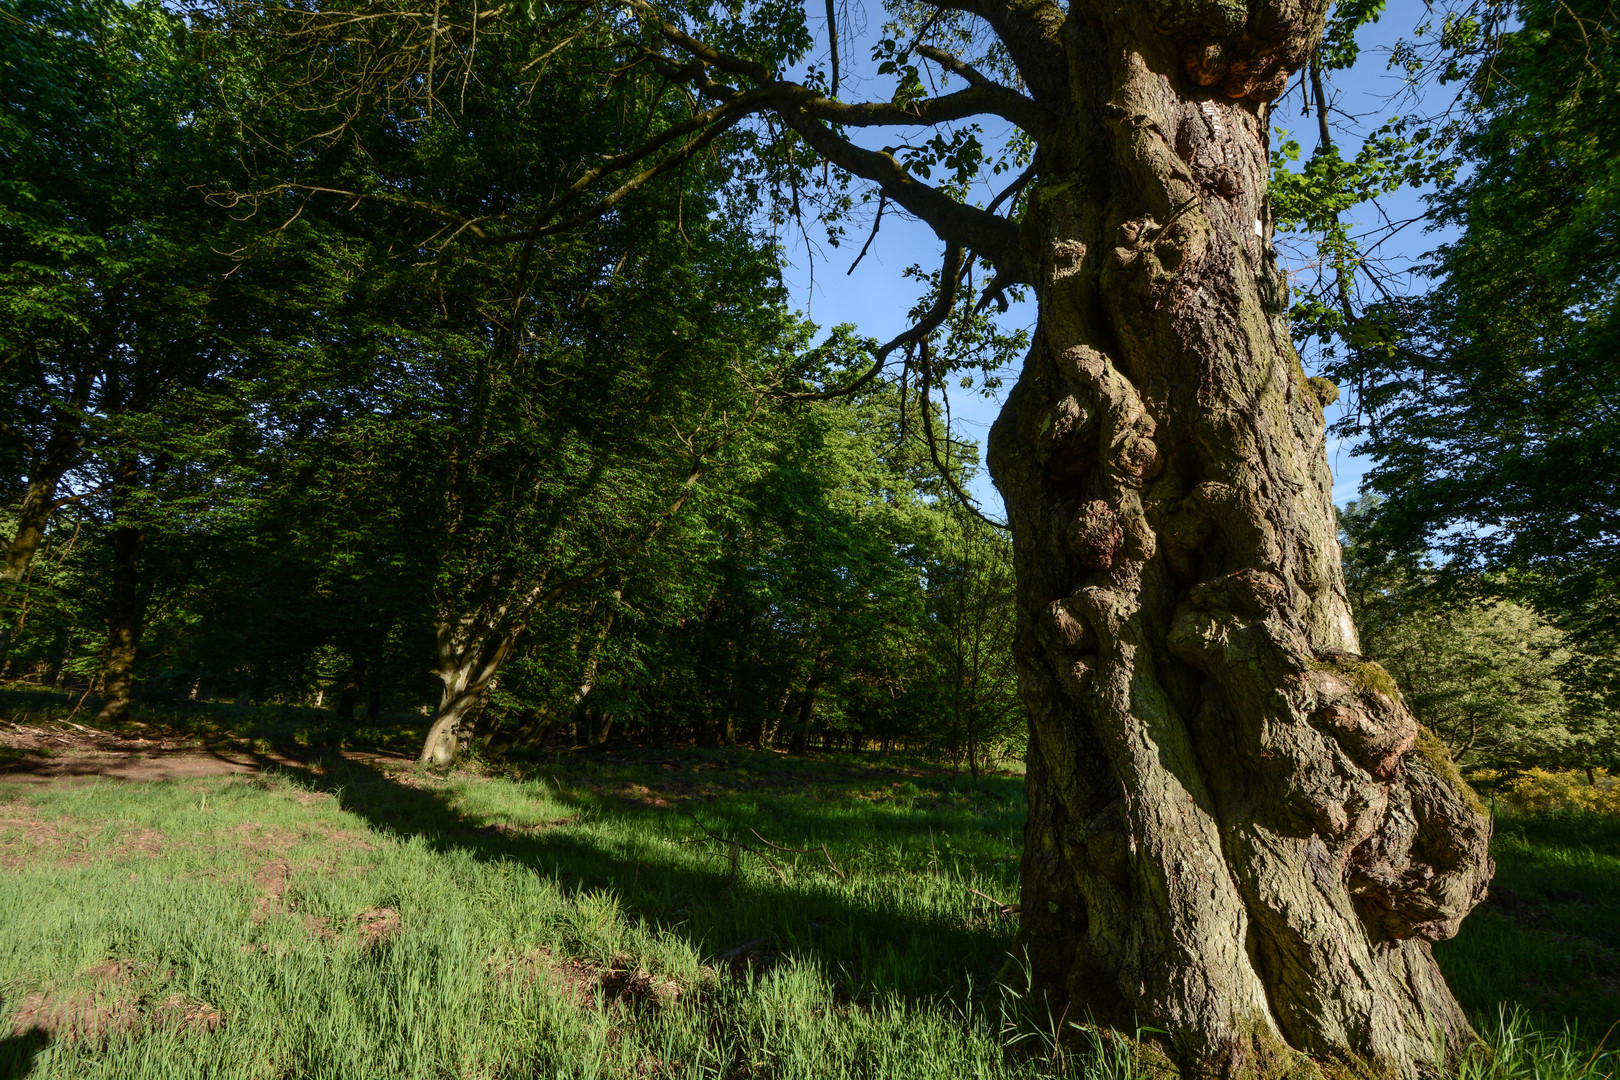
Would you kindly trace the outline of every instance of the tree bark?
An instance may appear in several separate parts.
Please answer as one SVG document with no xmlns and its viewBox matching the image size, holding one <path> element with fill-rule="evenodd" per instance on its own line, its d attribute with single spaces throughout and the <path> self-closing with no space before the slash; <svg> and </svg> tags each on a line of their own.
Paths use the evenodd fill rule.
<svg viewBox="0 0 1620 1080">
<path fill-rule="evenodd" d="M 1437 743 L 1419 730 L 1389 676 L 1361 658 L 1342 579 L 1322 413 L 1327 387 L 1304 375 L 1284 318 L 1288 285 L 1269 243 L 1267 103 L 1318 42 L 1325 6 L 1321 0 L 1256 0 L 1249 5 L 1075 4 L 1063 28 L 1072 97 L 1058 137 L 1043 142 L 1020 238 L 1040 310 L 1032 351 L 990 439 L 989 466 L 1009 509 L 1018 579 L 1017 671 L 1031 729 L 1019 945 L 1035 989 L 1059 1013 L 1171 1032 L 1173 1056 L 1189 1075 L 1282 1075 L 1302 1054 L 1402 1078 L 1432 1073 L 1474 1037 L 1431 957 L 1429 942 L 1453 935 L 1488 883 L 1490 820 Z"/>
<path fill-rule="evenodd" d="M 132 525 L 119 525 L 114 528 L 111 545 L 113 557 L 110 600 L 107 610 L 108 650 L 103 679 L 102 705 L 98 714 L 98 721 L 111 724 L 126 720 L 131 699 L 135 665 L 142 635 L 144 619 L 144 599 L 141 593 L 140 567 L 145 541 L 145 529 Z"/>
<path fill-rule="evenodd" d="M 817 654 L 803 693 L 793 733 L 791 737 L 789 752 L 794 755 L 802 755 L 807 752 L 810 729 L 814 714 L 814 707 L 825 672 L 826 664 L 826 654 Z"/>
<path fill-rule="evenodd" d="M 4 562 L 0 566 L 0 668 L 7 662 L 12 631 L 12 609 L 33 558 L 43 540 L 44 532 L 54 507 L 54 498 L 60 474 L 47 473 L 30 478 L 17 511 L 13 536 L 4 542 Z"/>
<path fill-rule="evenodd" d="M 54 508 L 55 494 L 60 477 L 57 473 L 48 472 L 41 476 L 31 477 L 24 490 L 23 498 L 17 512 L 13 536 L 4 543 L 4 565 L 0 569 L 0 583 L 14 585 L 22 581 L 43 538 L 44 532 Z"/>
<path fill-rule="evenodd" d="M 483 690 L 488 681 L 477 677 L 478 666 L 476 662 L 451 670 L 448 679 L 444 670 L 439 671 L 442 684 L 441 700 L 418 760 L 420 764 L 447 765 L 452 762 L 459 748 L 462 726 L 472 719 L 481 703 Z"/>
<path fill-rule="evenodd" d="M 459 749 L 464 726 L 476 717 L 487 690 L 516 643 L 522 626 L 500 634 L 494 628 L 478 626 L 470 616 L 440 624 L 437 629 L 438 663 L 435 671 L 441 682 L 441 699 L 418 759 L 418 764 L 444 766 L 451 763 Z"/>
</svg>

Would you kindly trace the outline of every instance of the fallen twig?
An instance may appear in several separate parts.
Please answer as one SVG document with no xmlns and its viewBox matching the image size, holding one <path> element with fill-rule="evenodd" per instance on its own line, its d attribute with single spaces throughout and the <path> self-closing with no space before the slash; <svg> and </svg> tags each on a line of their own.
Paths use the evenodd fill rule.
<svg viewBox="0 0 1620 1080">
<path fill-rule="evenodd" d="M 730 866 L 730 883 L 734 888 L 737 878 L 738 852 L 745 850 L 762 860 L 778 877 L 783 884 L 787 884 L 785 873 L 781 869 L 766 853 L 734 838 L 721 837 L 710 830 L 688 809 L 685 814 L 713 841 L 727 846 Z"/>
<path fill-rule="evenodd" d="M 997 907 L 999 914 L 1004 917 L 1019 913 L 1022 905 L 1016 903 L 1006 904 L 976 889 L 970 887 L 966 890 L 972 894 L 984 899 Z"/>
<path fill-rule="evenodd" d="M 825 858 L 830 869 L 842 881 L 847 883 L 848 879 L 846 875 L 836 864 L 827 848 L 825 843 L 821 843 L 817 849 L 795 849 L 772 842 L 758 833 L 756 829 L 748 829 L 759 841 L 776 850 L 796 854 L 814 854 L 819 851 Z"/>
<path fill-rule="evenodd" d="M 63 722 L 71 722 L 71 715 L 76 715 L 90 694 L 95 688 L 96 684 L 93 680 L 68 716 Z"/>
<path fill-rule="evenodd" d="M 842 882 L 848 883 L 848 877 L 835 863 L 827 849 L 825 843 L 821 843 L 820 848 L 822 853 L 825 857 L 829 866 Z"/>
</svg>

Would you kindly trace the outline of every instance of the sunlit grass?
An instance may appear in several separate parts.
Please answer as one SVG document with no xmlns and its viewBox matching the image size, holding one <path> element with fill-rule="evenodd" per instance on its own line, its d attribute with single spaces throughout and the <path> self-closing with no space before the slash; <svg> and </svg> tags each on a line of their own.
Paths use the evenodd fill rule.
<svg viewBox="0 0 1620 1080">
<path fill-rule="evenodd" d="M 980 895 L 1014 900 L 1023 808 L 1020 778 L 955 776 L 902 763 L 785 760 L 772 754 L 686 752 L 614 762 L 579 759 L 505 778 L 462 773 L 445 779 L 340 760 L 254 779 L 0 787 L 0 987 L 9 1038 L 0 1042 L 0 1077 L 953 1077 L 1124 1076 L 1132 1067 L 1115 1044 L 1073 1032 L 1060 1053 L 1048 1033 L 1000 1030 L 984 994 L 1010 943 L 1013 924 Z M 1492 1029 L 1505 1048 L 1470 1077 L 1612 1075 L 1584 1011 L 1574 1038 L 1544 1009 Z M 1618 869 L 1581 825 L 1547 834 L 1502 829 L 1503 872 L 1571 891 L 1612 889 Z M 1508 915 L 1485 911 L 1440 956 L 1467 1003 L 1492 1019 L 1500 1001 L 1535 1003 L 1496 962 Z"/>
</svg>

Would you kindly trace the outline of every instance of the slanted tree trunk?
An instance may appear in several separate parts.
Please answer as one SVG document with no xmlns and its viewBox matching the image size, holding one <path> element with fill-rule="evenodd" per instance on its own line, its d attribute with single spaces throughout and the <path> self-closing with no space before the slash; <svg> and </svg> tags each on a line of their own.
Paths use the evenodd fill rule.
<svg viewBox="0 0 1620 1080">
<path fill-rule="evenodd" d="M 452 762 L 459 747 L 463 730 L 476 716 L 487 690 L 516 643 L 521 627 L 505 633 L 477 625 L 469 618 L 457 622 L 440 624 L 437 631 L 438 663 L 435 672 L 441 680 L 441 699 L 418 759 L 420 764 L 447 765 Z"/>
<path fill-rule="evenodd" d="M 790 742 L 789 753 L 796 755 L 801 755 L 807 752 L 810 729 L 813 720 L 815 703 L 824 677 L 826 665 L 826 654 L 817 654 L 801 698 L 798 714 Z"/>
<path fill-rule="evenodd" d="M 53 509 L 58 476 L 48 474 L 32 478 L 25 487 L 21 503 L 17 511 L 13 536 L 4 542 L 4 565 L 0 569 L 0 582 L 13 585 L 22 581 L 40 544 Z"/>
<path fill-rule="evenodd" d="M 1011 517 L 1018 579 L 1020 692 L 1030 714 L 1029 802 L 1018 947 L 1053 1012 L 1170 1031 L 1183 1069 L 1195 1075 L 1283 1075 L 1302 1053 L 1404 1078 L 1434 1071 L 1436 1039 L 1451 1056 L 1473 1036 L 1431 957 L 1430 942 L 1452 936 L 1490 878 L 1490 820 L 1438 744 L 1419 729 L 1387 674 L 1360 658 L 1341 573 L 1321 410 L 1336 390 L 1303 372 L 1284 316 L 1288 285 L 1269 242 L 1267 104 L 1319 40 L 1324 1 L 1260 0 L 1244 5 L 1074 4 L 1064 31 L 1072 100 L 1059 137 L 1043 143 L 1020 237 L 1040 308 L 1033 349 L 990 439 L 990 465 Z"/>
<path fill-rule="evenodd" d="M 16 597 L 41 542 L 53 507 L 58 475 L 47 474 L 42 476 L 31 477 L 24 490 L 23 498 L 16 513 L 15 530 L 11 538 L 3 541 L 4 562 L 0 567 L 0 667 L 8 660 L 12 629 L 12 608 L 16 602 Z"/>
<path fill-rule="evenodd" d="M 470 720 L 477 716 L 473 705 L 482 698 L 526 627 L 519 625 L 501 635 L 471 630 L 470 624 L 443 624 L 439 630 L 439 675 L 444 686 L 440 705 L 418 761 L 424 764 L 448 764 L 454 757 Z M 581 680 L 573 692 L 568 708 L 560 713 L 566 720 L 585 700 L 594 686 L 602 652 L 614 621 L 615 608 L 610 606 L 585 658 Z M 511 743 L 491 739 L 497 757 L 531 736 L 550 713 L 543 711 L 536 716 L 534 725 L 524 729 Z M 623 593 L 617 589 L 611 594 L 615 604 Z"/>
</svg>

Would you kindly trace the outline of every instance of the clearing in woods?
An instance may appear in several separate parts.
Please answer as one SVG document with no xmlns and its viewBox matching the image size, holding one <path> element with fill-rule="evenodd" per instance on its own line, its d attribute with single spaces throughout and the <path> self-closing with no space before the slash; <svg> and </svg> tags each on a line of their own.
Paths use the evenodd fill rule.
<svg viewBox="0 0 1620 1080">
<path fill-rule="evenodd" d="M 997 903 L 1014 899 L 1023 811 L 1021 777 L 968 775 L 868 754 L 796 759 L 743 750 L 579 754 L 508 775 L 426 772 L 391 754 L 254 750 L 247 744 L 153 735 L 134 741 L 83 728 L 11 726 L 0 785 L 0 1077 L 942 1077 L 1130 1076 L 1138 1070 L 1127 1045 L 1073 1017 L 1028 1016 L 989 982 L 1006 959 L 1014 925 Z M 1494 1062 L 1475 1061 L 1470 1076 L 1614 1076 L 1618 1059 L 1598 1043 L 1620 1008 L 1620 820 L 1596 815 L 1500 816 L 1494 900 L 1438 951 L 1448 978 L 1498 1047 Z"/>
</svg>

